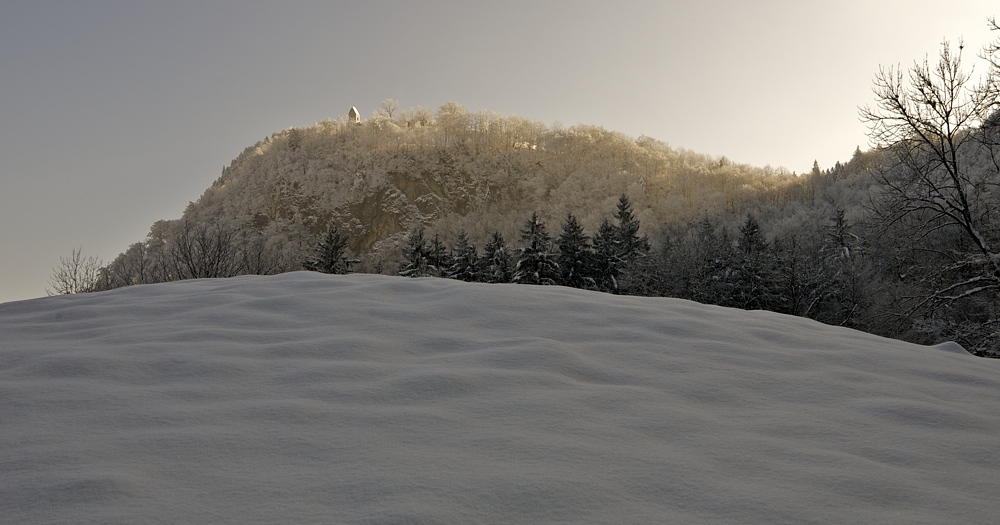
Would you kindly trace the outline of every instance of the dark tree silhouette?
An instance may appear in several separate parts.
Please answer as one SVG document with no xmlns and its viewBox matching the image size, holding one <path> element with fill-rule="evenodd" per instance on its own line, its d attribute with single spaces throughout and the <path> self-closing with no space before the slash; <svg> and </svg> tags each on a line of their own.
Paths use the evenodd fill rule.
<svg viewBox="0 0 1000 525">
<path fill-rule="evenodd" d="M 556 283 L 560 276 L 558 264 L 555 255 L 551 252 L 552 242 L 544 223 L 538 217 L 537 213 L 533 212 L 521 231 L 521 241 L 522 245 L 512 278 L 513 282 L 523 284 L 551 285 Z"/>
<path fill-rule="evenodd" d="M 303 262 L 303 267 L 307 270 L 330 274 L 346 274 L 350 272 L 350 266 L 355 262 L 347 257 L 348 237 L 335 227 L 328 231 L 317 245 L 312 255 Z"/>
</svg>

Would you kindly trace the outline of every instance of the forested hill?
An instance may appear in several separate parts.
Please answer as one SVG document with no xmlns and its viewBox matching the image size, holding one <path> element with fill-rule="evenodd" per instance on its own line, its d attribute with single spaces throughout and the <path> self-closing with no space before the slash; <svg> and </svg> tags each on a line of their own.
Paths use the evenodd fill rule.
<svg viewBox="0 0 1000 525">
<path fill-rule="evenodd" d="M 1000 38 L 981 51 L 986 71 L 980 84 L 962 70 L 961 53 L 945 41 L 936 62 L 917 62 L 905 75 L 893 68 L 881 69 L 874 82 L 875 103 L 859 112 L 877 149 L 864 154 L 859 147 L 848 162 L 798 175 L 770 167 L 757 168 L 674 148 L 649 137 L 632 138 L 594 126 L 551 127 L 519 117 L 469 112 L 456 102 L 443 105 L 434 114 L 421 108 L 397 112 L 395 101 L 386 101 L 370 120 L 340 119 L 282 131 L 244 150 L 180 219 L 154 223 L 146 240 L 134 244 L 106 266 L 75 253 L 58 267 L 52 281 L 57 293 L 103 290 L 129 285 L 194 278 L 278 273 L 307 268 L 336 274 L 352 271 L 455 278 L 468 281 L 555 284 L 627 294 L 679 297 L 736 308 L 771 310 L 921 343 L 955 340 L 975 354 L 1000 357 L 1000 102 Z"/>
<path fill-rule="evenodd" d="M 678 149 L 648 137 L 633 138 L 595 126 L 551 127 L 525 119 L 488 112 L 471 113 L 451 102 L 433 113 L 420 109 L 384 113 L 356 124 L 343 119 L 278 132 L 243 151 L 180 219 L 155 223 L 144 246 L 154 251 L 176 245 L 179 238 L 207 229 L 235 235 L 241 244 L 256 246 L 258 267 L 249 271 L 270 273 L 300 269 L 303 260 L 324 232 L 335 226 L 348 236 L 350 249 L 360 260 L 359 271 L 394 267 L 407 232 L 420 224 L 448 239 L 465 229 L 473 242 L 481 243 L 495 230 L 514 239 L 521 222 L 535 210 L 546 221 L 559 221 L 570 211 L 590 233 L 613 211 L 619 195 L 627 194 L 646 233 L 656 241 L 661 232 L 696 223 L 702 219 L 725 220 L 758 210 L 762 205 L 778 206 L 790 202 L 807 204 L 807 208 L 786 211 L 801 220 L 801 213 L 813 214 L 813 203 L 820 206 L 808 220 L 826 220 L 839 203 L 841 190 L 829 190 L 831 171 L 797 176 L 783 169 L 757 168 Z M 214 269 L 191 270 L 192 274 L 213 275 Z M 130 275 L 131 282 L 149 277 Z M 223 274 L 235 269 L 218 268 Z"/>
<path fill-rule="evenodd" d="M 385 111 L 359 123 L 341 119 L 278 132 L 243 151 L 180 219 L 155 222 L 147 238 L 81 279 L 78 252 L 58 269 L 53 281 L 57 292 L 98 291 L 136 284 L 248 274 L 273 274 L 304 269 L 454 277 L 465 280 L 559 284 L 625 294 L 669 296 L 746 309 L 765 309 L 920 342 L 939 341 L 942 332 L 920 332 L 912 316 L 899 323 L 899 255 L 878 252 L 903 243 L 879 238 L 880 227 L 867 219 L 885 151 L 864 153 L 857 149 L 849 162 L 799 175 L 770 167 L 758 168 L 675 148 L 649 137 L 632 138 L 594 126 L 550 127 L 525 119 L 486 112 L 472 113 L 451 102 L 436 110 Z"/>
<path fill-rule="evenodd" d="M 157 221 L 148 235 L 106 265 L 80 272 L 78 253 L 62 263 L 53 280 L 57 292 L 89 291 L 184 279 L 279 273 L 303 269 L 439 276 L 478 281 L 559 284 L 626 294 L 672 296 L 737 308 L 771 310 L 921 343 L 955 340 L 981 356 L 998 354 L 991 274 L 975 273 L 982 264 L 958 225 L 945 223 L 928 232 L 918 229 L 936 218 L 912 206 L 922 200 L 912 174 L 928 172 L 901 162 L 899 154 L 911 151 L 890 145 L 871 152 L 856 150 L 849 162 L 799 175 L 771 167 L 757 168 L 678 149 L 648 137 L 633 138 L 595 126 L 554 127 L 488 112 L 472 113 L 451 102 L 436 110 L 385 111 L 359 123 L 342 119 L 281 131 L 244 150 L 180 219 Z M 955 158 L 984 181 L 968 214 L 983 225 L 970 230 L 994 236 L 990 177 L 995 177 L 979 139 L 957 149 Z"/>
</svg>

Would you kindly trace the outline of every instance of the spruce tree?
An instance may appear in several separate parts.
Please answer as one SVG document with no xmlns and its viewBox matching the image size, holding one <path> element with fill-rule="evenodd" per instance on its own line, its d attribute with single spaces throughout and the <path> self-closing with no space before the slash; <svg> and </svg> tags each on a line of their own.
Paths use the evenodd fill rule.
<svg viewBox="0 0 1000 525">
<path fill-rule="evenodd" d="M 346 257 L 348 246 L 348 237 L 335 227 L 330 229 L 316 246 L 312 255 L 303 262 L 303 267 L 307 270 L 330 274 L 346 274 L 350 272 L 350 266 L 356 262 Z"/>
<path fill-rule="evenodd" d="M 650 245 L 647 236 L 639 236 L 640 221 L 635 218 L 629 201 L 626 195 L 622 194 L 617 204 L 616 218 L 618 222 L 617 240 L 621 257 L 625 262 L 630 262 L 639 257 L 646 255 L 650 250 Z"/>
<path fill-rule="evenodd" d="M 479 259 L 476 246 L 468 241 L 467 235 L 465 231 L 461 231 L 453 249 L 450 260 L 451 263 L 446 273 L 448 278 L 471 282 L 478 281 L 480 276 L 479 265 Z"/>
<path fill-rule="evenodd" d="M 407 240 L 407 244 L 403 248 L 403 259 L 400 263 L 397 271 L 398 275 L 409 277 L 419 277 L 431 275 L 428 258 L 430 248 L 425 238 L 423 225 L 414 229 L 410 234 Z"/>
<path fill-rule="evenodd" d="M 859 318 L 864 316 L 874 303 L 873 297 L 878 294 L 881 280 L 871 261 L 859 248 L 861 241 L 860 237 L 851 232 L 852 226 L 846 218 L 844 210 L 837 207 L 831 221 L 824 229 L 825 236 L 819 250 L 821 257 L 820 263 L 824 278 L 819 286 L 821 293 L 814 309 L 806 314 L 825 323 L 870 330 Z"/>
<path fill-rule="evenodd" d="M 548 285 L 555 284 L 560 277 L 558 264 L 551 252 L 551 238 L 548 234 L 544 222 L 538 218 L 537 212 L 533 212 L 531 217 L 526 222 L 521 232 L 521 241 L 522 245 L 512 279 L 515 283 Z"/>
<path fill-rule="evenodd" d="M 724 296 L 723 289 L 729 260 L 728 253 L 731 248 L 729 240 L 724 234 L 725 230 L 719 228 L 706 216 L 696 225 L 674 231 L 665 238 L 660 270 L 663 286 L 660 292 L 667 296 L 688 299 L 707 304 L 717 304 L 718 298 Z"/>
<path fill-rule="evenodd" d="M 758 222 L 752 215 L 748 215 L 744 223 L 740 229 L 741 236 L 738 240 L 738 248 L 743 257 L 752 258 L 760 257 L 767 249 L 767 244 Z"/>
<path fill-rule="evenodd" d="M 496 230 L 484 246 L 483 250 L 483 254 L 480 260 L 480 278 L 482 282 L 493 283 L 507 283 L 511 281 L 512 274 L 510 257 L 508 253 L 508 248 L 502 235 Z"/>
<path fill-rule="evenodd" d="M 600 289 L 617 293 L 621 290 L 623 272 L 639 271 L 637 264 L 640 259 L 649 255 L 650 245 L 647 237 L 638 235 L 640 224 L 634 216 L 630 203 L 626 195 L 622 194 L 618 202 L 615 216 L 618 225 L 611 225 L 609 221 L 603 221 L 593 241 L 595 258 L 595 279 Z M 628 280 L 634 282 L 634 278 Z"/>
<path fill-rule="evenodd" d="M 692 270 L 688 279 L 689 295 L 685 297 L 701 303 L 728 306 L 733 306 L 731 284 L 734 260 L 733 242 L 727 230 L 723 227 L 717 227 L 707 216 L 701 222 L 693 238 L 694 249 Z"/>
<path fill-rule="evenodd" d="M 740 230 L 740 236 L 737 242 L 737 260 L 733 294 L 733 298 L 737 307 L 745 309 L 772 309 L 776 301 L 774 294 L 775 279 L 773 273 L 773 267 L 774 257 L 757 221 L 752 215 L 748 215 L 746 220 Z"/>
<path fill-rule="evenodd" d="M 589 237 L 585 235 L 584 231 L 573 214 L 569 213 L 562 225 L 562 232 L 556 241 L 559 248 L 559 252 L 557 261 L 560 269 L 560 284 L 577 288 L 591 288 L 597 286 L 593 276 L 594 271 L 593 267 L 594 259 Z"/>
<path fill-rule="evenodd" d="M 829 258 L 842 258 L 849 259 L 852 255 L 853 249 L 860 241 L 859 237 L 850 232 L 850 225 L 845 217 L 845 212 L 843 208 L 837 207 L 832 222 L 825 229 L 825 241 L 822 250 Z"/>
<path fill-rule="evenodd" d="M 593 260 L 592 275 L 599 290 L 616 291 L 618 287 L 618 279 L 620 264 L 616 242 L 617 231 L 606 218 L 601 224 L 593 239 Z"/>
<path fill-rule="evenodd" d="M 438 277 L 444 276 L 449 265 L 449 259 L 445 247 L 438 234 L 436 234 L 427 247 L 428 275 Z"/>
</svg>

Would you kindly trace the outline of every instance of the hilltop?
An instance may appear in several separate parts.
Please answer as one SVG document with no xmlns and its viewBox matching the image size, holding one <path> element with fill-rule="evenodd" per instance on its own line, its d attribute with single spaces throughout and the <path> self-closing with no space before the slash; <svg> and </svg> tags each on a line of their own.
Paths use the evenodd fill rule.
<svg viewBox="0 0 1000 525">
<path fill-rule="evenodd" d="M 786 313 L 924 344 L 955 340 L 977 355 L 999 356 L 992 290 L 996 276 L 976 273 L 990 257 L 968 251 L 971 240 L 988 249 L 992 226 L 990 179 L 997 166 L 986 147 L 992 129 L 970 130 L 952 158 L 982 183 L 968 186 L 977 192 L 963 215 L 977 223 L 966 229 L 959 220 L 920 228 L 920 188 L 904 191 L 924 168 L 907 166 L 906 141 L 867 152 L 857 149 L 847 163 L 799 174 L 769 167 L 757 168 L 672 147 L 649 137 L 633 138 L 595 126 L 551 127 L 525 119 L 487 112 L 471 113 L 451 102 L 436 110 L 386 111 L 361 122 L 343 118 L 278 132 L 245 149 L 178 219 L 157 221 L 144 241 L 135 243 L 107 265 L 81 264 L 77 253 L 58 268 L 53 281 L 58 292 L 92 291 L 184 279 L 276 274 L 299 270 L 445 276 L 468 281 L 550 283 L 623 294 L 687 298 L 709 304 Z M 929 221 L 953 216 L 928 209 Z"/>
<path fill-rule="evenodd" d="M 300 269 L 304 259 L 324 233 L 334 226 L 347 235 L 350 251 L 362 261 L 356 270 L 369 272 L 396 266 L 406 234 L 420 224 L 450 240 L 463 230 L 479 245 L 495 230 L 513 239 L 521 222 L 534 211 L 553 224 L 572 211 L 591 233 L 613 209 L 620 195 L 627 195 L 650 236 L 707 218 L 731 220 L 765 204 L 823 201 L 821 216 L 833 213 L 823 198 L 829 183 L 818 170 L 805 177 L 769 167 L 757 168 L 674 148 L 650 137 L 633 138 L 595 126 L 551 127 L 524 118 L 487 112 L 471 113 L 453 102 L 432 113 L 418 108 L 357 122 L 342 118 L 275 133 L 241 152 L 196 202 L 190 203 L 181 218 L 156 222 L 142 247 L 131 247 L 153 260 L 165 256 L 180 238 L 205 230 L 233 241 L 240 251 L 254 251 L 255 269 L 189 276 L 206 277 L 240 273 L 275 273 Z M 135 275 L 135 254 L 124 253 L 111 265 L 122 284 L 171 280 L 170 276 Z"/>
</svg>

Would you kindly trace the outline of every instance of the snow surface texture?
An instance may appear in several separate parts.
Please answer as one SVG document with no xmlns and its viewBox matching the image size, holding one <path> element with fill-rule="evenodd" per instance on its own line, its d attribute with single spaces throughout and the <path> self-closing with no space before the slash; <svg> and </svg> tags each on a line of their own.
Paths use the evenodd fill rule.
<svg viewBox="0 0 1000 525">
<path fill-rule="evenodd" d="M 556 287 L 470 284 L 447 280 L 297 273 L 278 276 L 189 281 L 0 304 L 0 521 L 8 523 L 781 523 L 995 523 L 1000 479 L 1000 363 L 954 352 L 954 347 L 922 347 L 767 312 L 746 312 L 670 299 L 620 297 Z"/>
</svg>

